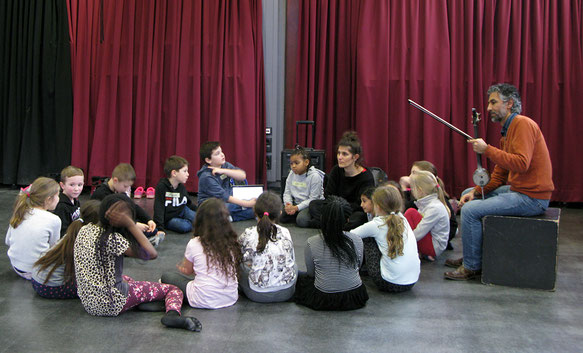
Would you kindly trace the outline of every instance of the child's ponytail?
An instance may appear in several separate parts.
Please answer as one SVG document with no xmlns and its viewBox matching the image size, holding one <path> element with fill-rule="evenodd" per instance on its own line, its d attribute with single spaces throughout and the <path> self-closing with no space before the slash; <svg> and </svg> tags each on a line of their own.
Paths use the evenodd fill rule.
<svg viewBox="0 0 583 353">
<path fill-rule="evenodd" d="M 262 252 L 270 241 L 276 242 L 277 231 L 276 222 L 282 209 L 282 203 L 279 195 L 269 191 L 266 191 L 259 196 L 254 207 L 254 211 L 259 221 L 257 226 L 258 238 L 257 252 Z"/>
<path fill-rule="evenodd" d="M 59 189 L 58 183 L 54 179 L 43 177 L 38 177 L 32 184 L 27 187 L 22 189 L 15 201 L 13 214 L 10 220 L 10 226 L 16 228 L 21 224 L 25 217 L 27 212 L 28 212 L 35 207 L 43 207 L 48 198 L 58 193 Z"/>
<path fill-rule="evenodd" d="M 385 223 L 388 229 L 386 237 L 388 245 L 388 251 L 387 255 L 392 259 L 403 255 L 404 244 L 403 237 L 405 226 L 402 218 L 399 213 L 401 212 L 403 203 L 400 190 L 396 187 L 392 185 L 388 185 L 376 189 L 372 197 L 373 203 L 381 210 L 387 214 Z"/>
<path fill-rule="evenodd" d="M 67 229 L 65 236 L 52 248 L 48 252 L 35 262 L 34 267 L 38 267 L 38 272 L 42 272 L 52 266 L 43 284 L 46 284 L 51 277 L 54 271 L 60 266 L 64 264 L 64 277 L 65 283 L 75 284 L 74 255 L 74 244 L 77 236 L 81 228 L 85 225 L 91 223 L 97 224 L 99 220 L 99 212 L 100 202 L 96 200 L 90 200 L 81 205 L 81 217 L 71 223 Z"/>
<path fill-rule="evenodd" d="M 402 235 L 405 229 L 404 225 L 403 220 L 397 213 L 391 212 L 386 219 L 386 224 L 388 228 L 387 236 L 388 250 L 388 256 L 392 259 L 403 255 L 404 243 Z"/>
<path fill-rule="evenodd" d="M 445 198 L 445 190 L 444 190 L 442 185 L 438 182 L 435 189 L 438 196 L 438 199 L 441 201 L 448 213 L 448 216 L 451 217 L 451 215 L 448 205 L 447 207 L 447 202 Z"/>
</svg>

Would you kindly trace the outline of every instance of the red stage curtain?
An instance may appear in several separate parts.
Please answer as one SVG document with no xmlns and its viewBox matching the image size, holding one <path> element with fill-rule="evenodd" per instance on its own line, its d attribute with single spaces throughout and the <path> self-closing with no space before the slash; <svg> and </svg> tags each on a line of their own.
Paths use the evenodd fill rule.
<svg viewBox="0 0 583 353">
<path fill-rule="evenodd" d="M 265 181 L 265 124 L 261 0 L 223 1 L 163 1 L 112 0 L 92 1 L 68 0 L 74 97 L 74 115 L 72 164 L 84 168 L 89 176 L 108 176 L 117 163 L 128 162 L 134 166 L 137 176 L 136 185 L 154 186 L 163 175 L 163 163 L 168 156 L 175 154 L 185 157 L 190 163 L 190 177 L 187 184 L 188 191 L 197 190 L 196 171 L 200 168 L 199 147 L 206 140 L 220 140 L 228 161 L 246 170 L 249 183 Z"/>
<path fill-rule="evenodd" d="M 411 98 L 451 123 L 474 136 L 470 110 L 473 106 L 486 117 L 486 91 L 491 84 L 502 82 L 512 83 L 520 89 L 523 102 L 523 114 L 532 118 L 540 125 L 550 150 L 556 189 L 552 200 L 572 202 L 583 202 L 583 165 L 575 155 L 577 136 L 583 129 L 581 114 L 583 106 L 583 14 L 581 1 L 557 0 L 520 1 L 460 0 L 362 1 L 358 0 L 328 1 L 298 0 L 299 11 L 293 105 L 286 126 L 293 126 L 294 121 L 308 119 L 317 121 L 316 147 L 328 150 L 328 168 L 335 162 L 334 146 L 344 130 L 357 129 L 363 143 L 366 165 L 384 168 L 392 179 L 408 174 L 412 161 L 424 159 L 431 161 L 437 166 L 448 190 L 458 196 L 463 189 L 471 185 L 471 176 L 476 166 L 475 155 L 462 137 L 409 105 L 406 99 Z M 486 119 L 481 123 L 480 133 L 490 145 L 499 146 L 500 126 Z M 286 135 L 288 147 L 294 139 L 294 129 L 287 128 Z M 494 165 L 486 163 L 491 171 Z"/>
</svg>

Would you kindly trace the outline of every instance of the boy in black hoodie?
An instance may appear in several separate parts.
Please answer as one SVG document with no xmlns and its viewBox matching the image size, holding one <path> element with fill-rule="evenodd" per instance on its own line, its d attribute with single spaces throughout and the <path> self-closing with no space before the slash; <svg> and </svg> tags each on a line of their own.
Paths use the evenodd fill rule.
<svg viewBox="0 0 583 353">
<path fill-rule="evenodd" d="M 136 178 L 135 170 L 129 163 L 121 163 L 116 166 L 112 172 L 112 176 L 97 187 L 91 196 L 91 200 L 97 200 L 101 201 L 107 196 L 116 193 L 124 193 L 129 194 Z M 149 239 L 152 244 L 157 247 L 159 243 L 163 241 L 165 237 L 165 232 L 161 229 L 157 228 L 157 224 L 153 221 L 148 213 L 141 207 L 133 202 L 136 214 L 136 223 L 140 229 Z"/>
<path fill-rule="evenodd" d="M 161 178 L 156 188 L 154 207 L 154 220 L 158 225 L 159 228 L 165 227 L 170 230 L 180 233 L 186 233 L 192 231 L 192 223 L 195 217 L 195 207 L 190 198 L 184 185 L 188 179 L 189 175 L 188 170 L 188 161 L 182 157 L 174 155 L 167 159 L 164 166 L 164 171 L 167 177 Z"/>
<path fill-rule="evenodd" d="M 60 235 L 61 239 L 65 234 L 69 225 L 80 217 L 80 203 L 78 198 L 83 190 L 84 182 L 84 174 L 81 169 L 73 166 L 68 166 L 61 171 L 60 180 L 60 185 L 62 189 L 62 192 L 59 196 L 59 202 L 53 212 L 56 215 L 61 219 L 61 228 Z"/>
</svg>

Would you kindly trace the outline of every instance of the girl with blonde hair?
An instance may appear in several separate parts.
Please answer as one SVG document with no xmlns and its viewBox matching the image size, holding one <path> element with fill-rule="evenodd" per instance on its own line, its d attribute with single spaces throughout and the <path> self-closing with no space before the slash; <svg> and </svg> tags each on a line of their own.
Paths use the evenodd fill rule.
<svg viewBox="0 0 583 353">
<path fill-rule="evenodd" d="M 350 232 L 363 238 L 366 263 L 368 273 L 379 290 L 390 292 L 403 292 L 411 289 L 418 280 L 420 272 L 420 263 L 417 251 L 417 243 L 412 230 L 402 213 L 402 199 L 400 191 L 392 185 L 376 188 L 372 196 L 375 217 L 370 221 Z"/>
<path fill-rule="evenodd" d="M 34 263 L 49 249 L 56 244 L 60 237 L 61 219 L 49 211 L 54 210 L 59 200 L 59 185 L 55 180 L 44 177 L 39 177 L 29 186 L 21 190 L 16 199 L 5 242 L 8 247 L 8 256 L 15 272 L 25 279 L 30 280 Z"/>
<path fill-rule="evenodd" d="M 411 192 L 417 201 L 415 203 L 419 210 L 409 208 L 405 213 L 405 217 L 414 231 L 420 256 L 429 261 L 434 261 L 446 248 L 449 240 L 450 226 L 450 218 L 451 214 L 446 204 L 444 192 L 437 179 L 431 172 L 425 171 L 418 171 L 410 176 L 411 184 Z"/>
</svg>

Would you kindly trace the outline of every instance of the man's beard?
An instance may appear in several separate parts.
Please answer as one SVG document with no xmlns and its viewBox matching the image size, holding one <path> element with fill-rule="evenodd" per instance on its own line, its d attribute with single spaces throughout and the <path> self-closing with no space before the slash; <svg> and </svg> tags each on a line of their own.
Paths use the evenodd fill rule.
<svg viewBox="0 0 583 353">
<path fill-rule="evenodd" d="M 502 120 L 501 116 L 497 114 L 493 114 L 495 115 L 491 115 L 491 121 L 495 123 L 501 122 Z"/>
</svg>

